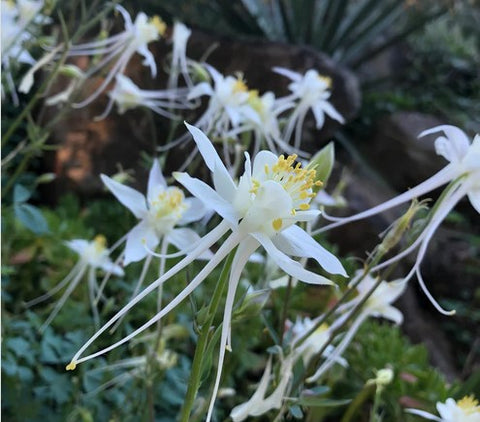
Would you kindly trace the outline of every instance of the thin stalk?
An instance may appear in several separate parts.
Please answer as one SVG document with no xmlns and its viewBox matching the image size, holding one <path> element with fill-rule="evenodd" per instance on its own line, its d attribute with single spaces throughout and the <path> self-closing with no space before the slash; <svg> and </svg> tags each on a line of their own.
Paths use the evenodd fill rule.
<svg viewBox="0 0 480 422">
<path fill-rule="evenodd" d="M 285 331 L 285 324 L 287 317 L 288 309 L 290 301 L 291 294 L 292 288 L 292 277 L 289 277 L 288 282 L 287 288 L 285 294 L 283 307 L 282 316 L 280 320 L 279 330 L 280 336 L 280 346 L 283 346 L 284 335 Z"/>
<path fill-rule="evenodd" d="M 314 333 L 330 316 L 332 316 L 342 303 L 354 292 L 356 288 L 363 280 L 367 275 L 369 273 L 370 269 L 377 265 L 382 258 L 385 252 L 378 252 L 372 259 L 369 264 L 365 267 L 364 271 L 361 277 L 358 278 L 350 287 L 339 299 L 332 308 L 331 308 L 314 324 L 310 330 L 305 333 L 302 337 L 296 344 L 297 347 L 304 343 L 310 335 Z M 367 300 L 379 283 L 378 281 L 372 290 L 368 292 L 364 299 L 358 304 L 361 306 Z M 318 355 L 320 356 L 329 344 L 331 342 L 327 342 L 323 348 Z M 345 322 L 338 327 L 337 331 L 345 325 Z M 333 331 L 331 337 L 330 335 L 330 340 L 334 338 Z M 355 309 L 355 312 L 358 308 L 358 305 Z M 381 281 L 381 278 L 378 279 Z"/>
<path fill-rule="evenodd" d="M 231 251 L 226 260 L 220 276 L 215 288 L 211 302 L 210 302 L 204 322 L 201 327 L 196 347 L 186 395 L 180 414 L 180 422 L 189 422 L 190 415 L 199 386 L 202 373 L 203 360 L 205 356 L 205 352 L 212 328 L 211 325 L 220 303 L 233 260 L 236 248 Z"/>
<path fill-rule="evenodd" d="M 352 422 L 354 416 L 358 414 L 360 408 L 367 399 L 374 393 L 376 386 L 374 383 L 369 385 L 365 385 L 363 389 L 359 393 L 350 404 L 343 416 L 340 422 Z"/>
</svg>

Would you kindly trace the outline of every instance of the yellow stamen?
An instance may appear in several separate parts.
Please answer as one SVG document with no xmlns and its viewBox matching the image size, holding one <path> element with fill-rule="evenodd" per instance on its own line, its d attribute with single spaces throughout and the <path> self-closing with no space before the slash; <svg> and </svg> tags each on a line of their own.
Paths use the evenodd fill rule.
<svg viewBox="0 0 480 422">
<path fill-rule="evenodd" d="M 322 75 L 318 75 L 318 78 L 324 82 L 327 86 L 329 88 L 333 87 L 332 86 L 332 81 L 331 77 L 326 76 Z"/>
<path fill-rule="evenodd" d="M 71 362 L 66 366 L 66 370 L 68 371 L 72 371 L 76 369 L 76 363 L 72 361 L 73 362 Z"/>
<path fill-rule="evenodd" d="M 309 201 L 315 196 L 312 187 L 321 185 L 322 182 L 316 180 L 316 171 L 311 168 L 302 168 L 301 162 L 296 162 L 297 154 L 286 156 L 280 155 L 276 163 L 271 166 L 265 165 L 264 171 L 266 176 L 270 179 L 279 183 L 291 197 L 293 201 L 293 207 L 290 214 L 295 215 L 296 210 L 307 210 L 310 208 Z"/>
<path fill-rule="evenodd" d="M 470 395 L 471 396 L 466 396 L 457 402 L 458 407 L 459 407 L 463 410 L 465 414 L 470 415 L 480 411 L 480 408 L 478 400 L 476 400 L 474 396 Z"/>
<path fill-rule="evenodd" d="M 276 219 L 272 221 L 272 225 L 274 229 L 274 230 L 279 231 L 282 227 L 282 219 Z"/>
<path fill-rule="evenodd" d="M 314 333 L 318 333 L 318 334 L 323 332 L 327 330 L 328 330 L 329 326 L 327 323 L 322 323 L 314 332 Z"/>
<path fill-rule="evenodd" d="M 150 19 L 150 23 L 154 25 L 157 30 L 159 34 L 163 36 L 166 30 L 167 26 L 165 23 L 159 16 L 155 15 L 154 17 Z"/>
<path fill-rule="evenodd" d="M 244 81 L 241 79 L 237 79 L 235 83 L 234 84 L 232 89 L 234 93 L 247 92 L 248 90 L 248 88 Z"/>
</svg>

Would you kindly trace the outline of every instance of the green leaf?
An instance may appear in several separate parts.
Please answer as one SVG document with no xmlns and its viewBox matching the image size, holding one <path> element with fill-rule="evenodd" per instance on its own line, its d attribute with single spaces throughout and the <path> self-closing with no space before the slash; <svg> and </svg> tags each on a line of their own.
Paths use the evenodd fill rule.
<svg viewBox="0 0 480 422">
<path fill-rule="evenodd" d="M 14 185 L 13 200 L 14 204 L 20 204 L 26 202 L 31 196 L 31 192 L 23 186 L 19 184 Z"/>
<path fill-rule="evenodd" d="M 15 215 L 22 224 L 33 232 L 37 234 L 43 234 L 49 231 L 48 225 L 42 213 L 38 208 L 28 204 L 24 203 L 14 203 L 14 209 Z"/>
<path fill-rule="evenodd" d="M 307 168 L 314 168 L 316 172 L 316 180 L 320 180 L 323 184 L 324 188 L 331 174 L 334 165 L 335 159 L 335 151 L 333 142 L 331 142 L 314 155 L 307 166 Z"/>
<path fill-rule="evenodd" d="M 289 411 L 293 418 L 294 417 L 296 419 L 302 419 L 303 417 L 303 413 L 301 409 L 298 405 L 294 405 L 289 408 Z"/>
<path fill-rule="evenodd" d="M 311 396 L 304 396 L 299 398 L 296 402 L 298 405 L 310 407 L 336 407 L 345 405 L 351 402 L 351 399 L 333 400 L 335 399 L 327 399 L 320 396 L 315 395 Z"/>
</svg>

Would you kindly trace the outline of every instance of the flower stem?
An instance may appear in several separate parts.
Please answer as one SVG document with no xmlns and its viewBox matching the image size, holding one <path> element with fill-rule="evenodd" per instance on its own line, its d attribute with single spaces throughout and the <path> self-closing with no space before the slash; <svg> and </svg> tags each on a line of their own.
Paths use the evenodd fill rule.
<svg viewBox="0 0 480 422">
<path fill-rule="evenodd" d="M 198 339 L 194 357 L 186 395 L 180 414 L 180 422 L 189 422 L 190 415 L 199 386 L 202 373 L 203 360 L 208 341 L 213 328 L 211 326 L 219 305 L 230 270 L 235 252 L 236 248 L 230 252 L 226 260 L 219 279 L 214 291 L 213 296 L 208 308 L 206 315 L 203 319 Z"/>
<path fill-rule="evenodd" d="M 340 422 L 348 422 L 352 421 L 354 416 L 359 412 L 360 408 L 365 402 L 367 400 L 374 394 L 376 387 L 374 383 L 369 385 L 365 385 L 364 387 L 358 394 L 350 404 L 343 416 Z"/>
</svg>

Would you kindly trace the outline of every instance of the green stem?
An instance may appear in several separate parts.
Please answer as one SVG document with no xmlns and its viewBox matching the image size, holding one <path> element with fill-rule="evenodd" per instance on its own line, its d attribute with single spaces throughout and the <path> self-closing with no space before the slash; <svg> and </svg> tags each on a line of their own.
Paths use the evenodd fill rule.
<svg viewBox="0 0 480 422">
<path fill-rule="evenodd" d="M 182 407 L 180 415 L 180 422 L 189 422 L 190 415 L 199 386 L 202 373 L 203 360 L 205 356 L 205 350 L 210 337 L 210 333 L 214 330 L 211 326 L 221 300 L 232 263 L 235 251 L 234 249 L 229 255 L 226 260 L 219 279 L 216 286 L 204 320 L 201 326 L 193 361 L 192 368 L 186 394 L 185 400 Z"/>
<path fill-rule="evenodd" d="M 374 383 L 369 385 L 365 385 L 363 389 L 359 393 L 350 404 L 342 418 L 340 422 L 349 422 L 353 420 L 352 418 L 358 413 L 360 408 L 367 399 L 374 393 L 376 386 Z"/>
</svg>

